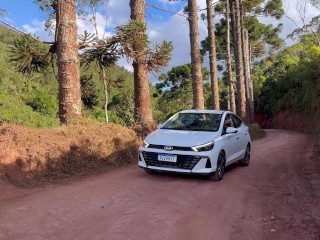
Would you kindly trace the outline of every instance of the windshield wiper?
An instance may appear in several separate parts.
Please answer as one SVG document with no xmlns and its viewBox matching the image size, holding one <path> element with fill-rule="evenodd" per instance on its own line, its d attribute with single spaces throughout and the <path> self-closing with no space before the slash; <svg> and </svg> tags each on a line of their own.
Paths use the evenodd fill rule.
<svg viewBox="0 0 320 240">
<path fill-rule="evenodd" d="M 160 129 L 171 130 L 186 130 L 186 129 L 179 127 L 181 128 L 162 128 Z"/>
</svg>

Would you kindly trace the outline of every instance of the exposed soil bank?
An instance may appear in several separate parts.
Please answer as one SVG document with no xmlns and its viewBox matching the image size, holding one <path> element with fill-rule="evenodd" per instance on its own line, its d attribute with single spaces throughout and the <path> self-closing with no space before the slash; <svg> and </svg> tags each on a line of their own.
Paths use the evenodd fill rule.
<svg viewBox="0 0 320 240">
<path fill-rule="evenodd" d="M 272 119 L 268 119 L 265 115 L 261 114 L 255 114 L 255 121 L 259 124 L 261 128 L 266 129 L 274 128 L 278 129 L 282 129 L 293 130 L 307 133 L 311 133 L 315 134 L 320 132 L 320 126 L 319 113 L 316 112 L 312 113 L 297 112 L 293 112 L 286 110 L 282 110 L 276 114 Z"/>
<path fill-rule="evenodd" d="M 6 125 L 0 126 L 0 177 L 4 178 L 16 184 L 25 185 L 36 184 L 70 178 L 76 176 L 87 175 L 103 171 L 108 169 L 125 165 L 126 164 L 136 162 L 137 148 L 140 142 L 135 132 L 127 128 L 117 125 L 105 124 L 93 121 L 86 121 L 50 129 L 31 129 L 20 126 L 12 125 Z"/>
</svg>

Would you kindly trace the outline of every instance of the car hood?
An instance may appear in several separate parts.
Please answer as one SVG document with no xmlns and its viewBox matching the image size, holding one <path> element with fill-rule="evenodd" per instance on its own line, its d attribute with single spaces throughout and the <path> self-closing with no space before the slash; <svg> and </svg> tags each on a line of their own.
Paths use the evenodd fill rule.
<svg viewBox="0 0 320 240">
<path fill-rule="evenodd" d="M 160 145 L 177 146 L 191 147 L 207 143 L 211 141 L 212 141 L 218 137 L 218 132 L 212 132 L 192 131 L 174 130 L 158 129 L 150 134 L 146 137 L 145 141 L 150 144 Z"/>
</svg>

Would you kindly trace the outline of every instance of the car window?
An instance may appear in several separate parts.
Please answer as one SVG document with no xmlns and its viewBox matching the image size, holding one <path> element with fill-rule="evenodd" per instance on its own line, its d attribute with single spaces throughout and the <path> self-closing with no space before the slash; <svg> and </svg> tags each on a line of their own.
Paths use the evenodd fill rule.
<svg viewBox="0 0 320 240">
<path fill-rule="evenodd" d="M 201 113 L 180 113 L 176 115 L 165 124 L 162 128 L 163 129 L 179 130 L 200 131 L 218 131 L 220 125 L 221 119 L 221 114 Z"/>
<path fill-rule="evenodd" d="M 232 120 L 235 128 L 239 128 L 241 126 L 242 122 L 239 117 L 235 116 L 237 115 L 232 114 Z"/>
<path fill-rule="evenodd" d="M 232 122 L 231 114 L 227 114 L 224 120 L 223 129 L 222 134 L 225 134 L 226 133 L 226 129 L 229 127 L 234 127 L 233 120 Z"/>
</svg>

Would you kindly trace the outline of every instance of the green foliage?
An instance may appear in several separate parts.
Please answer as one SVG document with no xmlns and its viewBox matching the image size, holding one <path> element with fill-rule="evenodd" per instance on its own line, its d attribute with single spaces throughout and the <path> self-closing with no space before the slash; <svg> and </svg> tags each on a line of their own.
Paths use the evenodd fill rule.
<svg viewBox="0 0 320 240">
<path fill-rule="evenodd" d="M 38 43 L 32 39 L 27 35 L 25 35 L 20 38 L 15 40 L 12 45 L 10 49 L 10 60 L 17 69 L 21 73 L 25 74 L 33 72 L 40 72 L 44 71 L 48 68 L 49 64 L 47 59 L 48 53 L 48 47 L 43 44 Z"/>
<path fill-rule="evenodd" d="M 248 30 L 249 34 L 249 38 L 252 49 L 252 57 L 257 58 L 261 57 L 266 53 L 266 49 L 269 49 L 269 54 L 278 50 L 283 46 L 284 42 L 279 36 L 282 29 L 282 23 L 275 27 L 272 25 L 266 25 L 260 22 L 256 16 L 248 16 L 245 21 L 245 25 Z M 215 24 L 216 46 L 217 56 L 218 60 L 226 60 L 226 22 L 224 18 L 222 18 L 219 23 Z M 208 38 L 205 38 L 201 43 L 201 53 L 203 57 L 208 51 L 209 47 Z M 231 37 L 231 48 L 233 48 L 233 40 Z"/>
<path fill-rule="evenodd" d="M 85 75 L 81 76 L 80 80 L 81 86 L 81 98 L 83 103 L 85 107 L 91 109 L 96 106 L 98 105 L 98 92 L 94 83 L 92 74 L 88 75 Z"/>
<path fill-rule="evenodd" d="M 146 24 L 142 23 L 138 21 L 131 20 L 127 23 L 117 27 L 116 30 L 116 36 L 117 42 L 119 42 L 122 48 L 122 53 L 130 59 L 137 60 L 141 53 L 148 46 L 149 42 L 146 32 L 147 29 Z"/>
<path fill-rule="evenodd" d="M 39 69 L 39 73 L 36 71 L 31 71 L 26 74 L 20 74 L 8 59 L 12 54 L 10 46 L 19 41 L 25 41 L 22 36 L 0 26 L 0 93 L 1 97 L 0 116 L 2 122 L 16 123 L 32 127 L 49 127 L 54 126 L 59 123 L 57 116 L 58 106 L 58 83 L 50 67 L 45 71 Z M 104 103 L 104 95 L 103 84 L 100 78 L 98 66 L 93 62 L 87 67 L 81 67 L 81 82 L 82 98 L 83 102 L 86 107 L 85 114 L 88 118 L 94 118 L 105 122 Z M 123 68 L 115 65 L 110 65 L 106 70 L 106 76 L 111 79 L 116 80 L 117 84 L 121 84 L 123 88 L 128 96 L 133 95 L 133 78 L 132 74 Z M 123 120 L 114 113 L 117 110 L 111 110 L 109 113 L 110 122 L 115 123 L 127 124 L 127 119 Z M 124 91 L 116 86 L 111 84 L 109 88 L 109 95 L 111 100 L 110 105 L 115 106 L 112 102 L 113 97 Z M 117 104 L 122 105 L 118 100 Z M 133 104 L 133 99 L 130 103 Z"/>
<path fill-rule="evenodd" d="M 284 50 L 276 55 L 271 56 L 266 59 L 261 61 L 254 69 L 255 85 L 255 91 L 257 95 L 257 111 L 264 113 L 270 117 L 280 110 L 284 109 L 292 111 L 309 112 L 319 103 L 320 91 L 319 85 L 320 75 L 320 71 L 319 67 L 320 63 L 320 47 L 318 47 L 302 42 Z"/>
<path fill-rule="evenodd" d="M 165 67 L 166 67 L 171 59 L 171 53 L 173 50 L 173 45 L 171 41 L 170 42 L 166 41 L 162 41 L 164 42 L 160 45 L 156 44 L 154 52 L 153 50 L 150 51 L 149 49 L 148 60 L 148 70 L 151 72 L 159 72 Z"/>
<path fill-rule="evenodd" d="M 271 16 L 277 18 L 275 19 L 280 19 L 284 14 L 284 12 L 282 0 L 269 0 L 264 7 L 264 9 L 263 11 L 266 16 Z"/>
<path fill-rule="evenodd" d="M 53 74 L 49 70 L 44 72 L 36 73 L 31 72 L 25 75 L 19 73 L 9 60 L 12 55 L 10 46 L 19 41 L 27 41 L 26 39 L 10 30 L 0 26 L 0 77 L 0 121 L 3 122 L 22 124 L 31 127 L 49 127 L 58 125 L 59 122 L 56 114 L 58 107 L 57 95 L 58 93 L 58 88 L 56 80 Z"/>
<path fill-rule="evenodd" d="M 28 126 L 29 127 L 49 127 L 58 126 L 59 122 L 58 118 L 41 114 L 41 113 L 35 111 L 30 107 L 25 104 L 21 99 L 13 97 L 12 95 L 8 95 L 0 92 L 0 123 L 11 123 Z"/>
<path fill-rule="evenodd" d="M 129 22 L 120 26 L 116 27 L 116 35 L 114 39 L 115 42 L 121 44 L 120 52 L 130 60 L 132 60 L 138 63 L 140 62 L 144 63 L 144 57 L 141 58 L 142 54 L 146 54 L 147 58 L 148 70 L 151 72 L 158 72 L 165 67 L 166 67 L 171 59 L 171 53 L 173 49 L 173 45 L 172 42 L 165 41 L 160 45 L 156 44 L 155 49 L 149 48 L 149 41 L 146 32 L 147 29 L 146 24 L 142 23 L 139 21 L 130 20 Z"/>
<path fill-rule="evenodd" d="M 58 110 L 58 101 L 57 96 L 55 96 L 51 94 L 43 89 L 39 89 L 31 93 L 27 97 L 26 102 L 25 100 L 26 105 L 32 107 L 33 111 L 38 112 L 44 115 L 53 116 L 53 117 L 57 114 Z"/>
<path fill-rule="evenodd" d="M 93 43 L 93 47 L 85 49 L 81 55 L 81 63 L 87 68 L 89 67 L 92 62 L 96 62 L 100 69 L 106 68 L 112 65 L 114 65 L 119 58 L 120 56 L 116 45 L 111 38 L 105 38 L 107 39 L 99 40 L 95 40 Z"/>
<path fill-rule="evenodd" d="M 158 122 L 162 122 L 175 113 L 181 110 L 192 109 L 193 105 L 192 85 L 191 64 L 187 64 L 174 67 L 169 71 L 165 74 L 160 75 L 159 79 L 160 83 L 156 84 L 157 93 L 154 93 L 154 97 L 156 98 L 155 110 L 155 118 Z M 207 105 L 208 107 L 210 104 L 210 100 L 211 92 L 210 83 L 204 83 L 204 93 Z M 202 68 L 203 80 L 206 82 L 209 78 L 209 72 L 206 68 Z"/>
<path fill-rule="evenodd" d="M 132 91 L 123 91 L 116 95 L 112 98 L 112 103 L 110 106 L 110 108 L 117 117 L 123 121 L 120 122 L 126 125 L 129 126 L 134 124 L 134 96 Z"/>
</svg>

